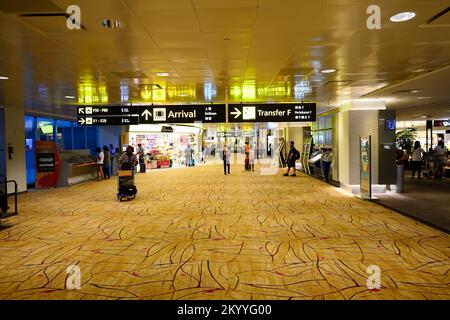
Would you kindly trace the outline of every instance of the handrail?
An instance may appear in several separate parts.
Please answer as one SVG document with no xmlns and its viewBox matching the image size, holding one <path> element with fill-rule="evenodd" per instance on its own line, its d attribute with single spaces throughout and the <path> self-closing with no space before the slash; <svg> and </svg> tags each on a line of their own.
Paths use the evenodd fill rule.
<svg viewBox="0 0 450 320">
<path fill-rule="evenodd" d="M 6 181 L 6 184 L 11 183 L 15 184 L 14 185 L 14 200 L 15 198 L 14 205 L 15 205 L 14 212 L 13 214 L 10 214 L 10 216 L 13 215 L 17 215 L 18 213 L 18 185 L 17 181 L 13 180 Z"/>
<path fill-rule="evenodd" d="M 13 183 L 14 185 L 14 199 L 15 197 L 14 206 L 14 213 L 12 214 L 8 214 L 8 212 L 3 212 L 8 215 L 6 216 L 11 216 L 19 214 L 18 213 L 18 185 L 17 181 L 13 180 L 6 180 L 6 177 L 2 175 L 0 175 L 0 183 L 4 183 L 5 185 L 5 194 L 6 200 L 8 196 L 7 187 L 8 183 Z M 7 209 L 9 209 L 9 208 L 6 202 Z M 5 216 L 4 216 L 0 218 L 4 218 Z"/>
</svg>

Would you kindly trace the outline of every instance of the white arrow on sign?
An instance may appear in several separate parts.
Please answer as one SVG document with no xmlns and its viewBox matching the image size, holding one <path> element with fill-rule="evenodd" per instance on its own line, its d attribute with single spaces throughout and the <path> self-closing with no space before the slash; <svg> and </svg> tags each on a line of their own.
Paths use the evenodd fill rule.
<svg viewBox="0 0 450 320">
<path fill-rule="evenodd" d="M 84 114 L 85 112 L 84 111 L 84 107 L 80 108 L 78 110 L 80 114 Z"/>
<path fill-rule="evenodd" d="M 145 120 L 148 121 L 148 118 L 152 116 L 151 112 L 147 109 L 145 109 L 145 110 L 142 114 L 143 117 L 145 117 Z"/>
<path fill-rule="evenodd" d="M 235 117 L 233 118 L 237 119 L 242 113 L 239 109 L 235 108 L 234 107 L 235 112 L 233 112 L 229 113 L 232 115 L 235 115 Z"/>
<path fill-rule="evenodd" d="M 81 118 L 77 121 L 80 122 L 81 126 L 82 125 L 85 123 L 85 119 L 83 118 Z"/>
</svg>

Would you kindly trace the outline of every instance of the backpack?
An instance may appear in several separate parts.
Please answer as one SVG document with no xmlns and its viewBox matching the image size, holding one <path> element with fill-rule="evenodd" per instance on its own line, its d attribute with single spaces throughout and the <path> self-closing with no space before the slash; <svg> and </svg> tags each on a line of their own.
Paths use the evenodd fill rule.
<svg viewBox="0 0 450 320">
<path fill-rule="evenodd" d="M 294 154 L 295 160 L 299 160 L 301 156 L 299 151 L 295 149 Z"/>
</svg>

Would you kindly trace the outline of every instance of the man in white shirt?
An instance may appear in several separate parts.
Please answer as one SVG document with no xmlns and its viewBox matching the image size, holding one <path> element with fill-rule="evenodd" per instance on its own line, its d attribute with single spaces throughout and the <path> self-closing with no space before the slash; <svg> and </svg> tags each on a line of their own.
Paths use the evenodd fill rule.
<svg viewBox="0 0 450 320">
<path fill-rule="evenodd" d="M 420 141 L 416 141 L 414 146 L 414 150 L 411 157 L 412 165 L 412 176 L 414 179 L 415 175 L 416 170 L 418 173 L 418 178 L 421 179 L 422 159 L 423 155 L 425 152 L 421 147 Z"/>
</svg>

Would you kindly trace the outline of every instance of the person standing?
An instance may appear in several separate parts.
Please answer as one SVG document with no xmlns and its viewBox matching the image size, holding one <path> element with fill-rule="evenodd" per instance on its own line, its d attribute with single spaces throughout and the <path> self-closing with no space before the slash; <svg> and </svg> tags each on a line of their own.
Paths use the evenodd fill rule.
<svg viewBox="0 0 450 320">
<path fill-rule="evenodd" d="M 102 170 L 103 170 L 103 174 L 105 179 L 110 179 L 110 162 L 111 164 L 110 152 L 107 146 L 105 145 L 103 148 L 104 158 Z"/>
<path fill-rule="evenodd" d="M 284 176 L 289 176 L 290 170 L 293 169 L 293 174 L 290 176 L 292 177 L 296 177 L 296 170 L 295 166 L 296 160 L 298 160 L 300 158 L 300 154 L 298 150 L 296 149 L 294 145 L 295 145 L 294 141 L 291 141 L 290 144 L 290 148 L 287 159 L 287 164 L 288 168 L 286 174 L 285 172 Z"/>
<path fill-rule="evenodd" d="M 423 155 L 425 152 L 421 147 L 420 141 L 416 141 L 414 147 L 414 151 L 413 151 L 411 159 L 412 163 L 412 178 L 416 177 L 415 176 L 415 173 L 417 170 L 418 174 L 418 178 L 421 179 L 422 165 L 422 159 Z"/>
<path fill-rule="evenodd" d="M 143 148 L 141 144 L 138 144 L 137 156 L 139 160 L 139 167 L 140 173 L 144 173 L 146 172 L 145 161 L 145 153 Z"/>
<path fill-rule="evenodd" d="M 224 173 L 225 175 L 230 174 L 230 154 L 231 154 L 228 147 L 225 144 L 223 151 L 223 155 Z"/>
<path fill-rule="evenodd" d="M 99 181 L 103 180 L 104 176 L 103 172 L 104 154 L 102 151 L 103 150 L 99 147 L 96 148 L 97 156 L 97 161 L 96 159 L 97 167 L 97 181 Z"/>
<path fill-rule="evenodd" d="M 116 170 L 114 168 L 117 161 L 117 152 L 113 145 L 114 144 L 110 144 L 109 148 L 110 158 L 110 175 L 115 175 Z"/>
<path fill-rule="evenodd" d="M 185 150 L 185 157 L 186 167 L 191 166 L 192 164 L 192 155 L 193 151 L 190 145 L 190 143 Z"/>
<path fill-rule="evenodd" d="M 329 147 L 327 147 L 323 149 L 323 151 L 321 159 L 322 163 L 323 175 L 326 183 L 327 182 L 328 183 L 330 179 L 330 170 L 332 162 L 332 149 Z"/>
<path fill-rule="evenodd" d="M 444 141 L 440 140 L 438 143 L 438 145 L 434 150 L 434 164 L 435 170 L 434 175 L 434 179 L 444 177 L 444 168 L 446 164 L 447 160 L 448 149 L 444 146 Z"/>
<path fill-rule="evenodd" d="M 254 146 L 252 145 L 249 149 L 248 155 L 249 161 L 249 170 L 254 171 L 255 171 L 255 155 Z"/>
</svg>

